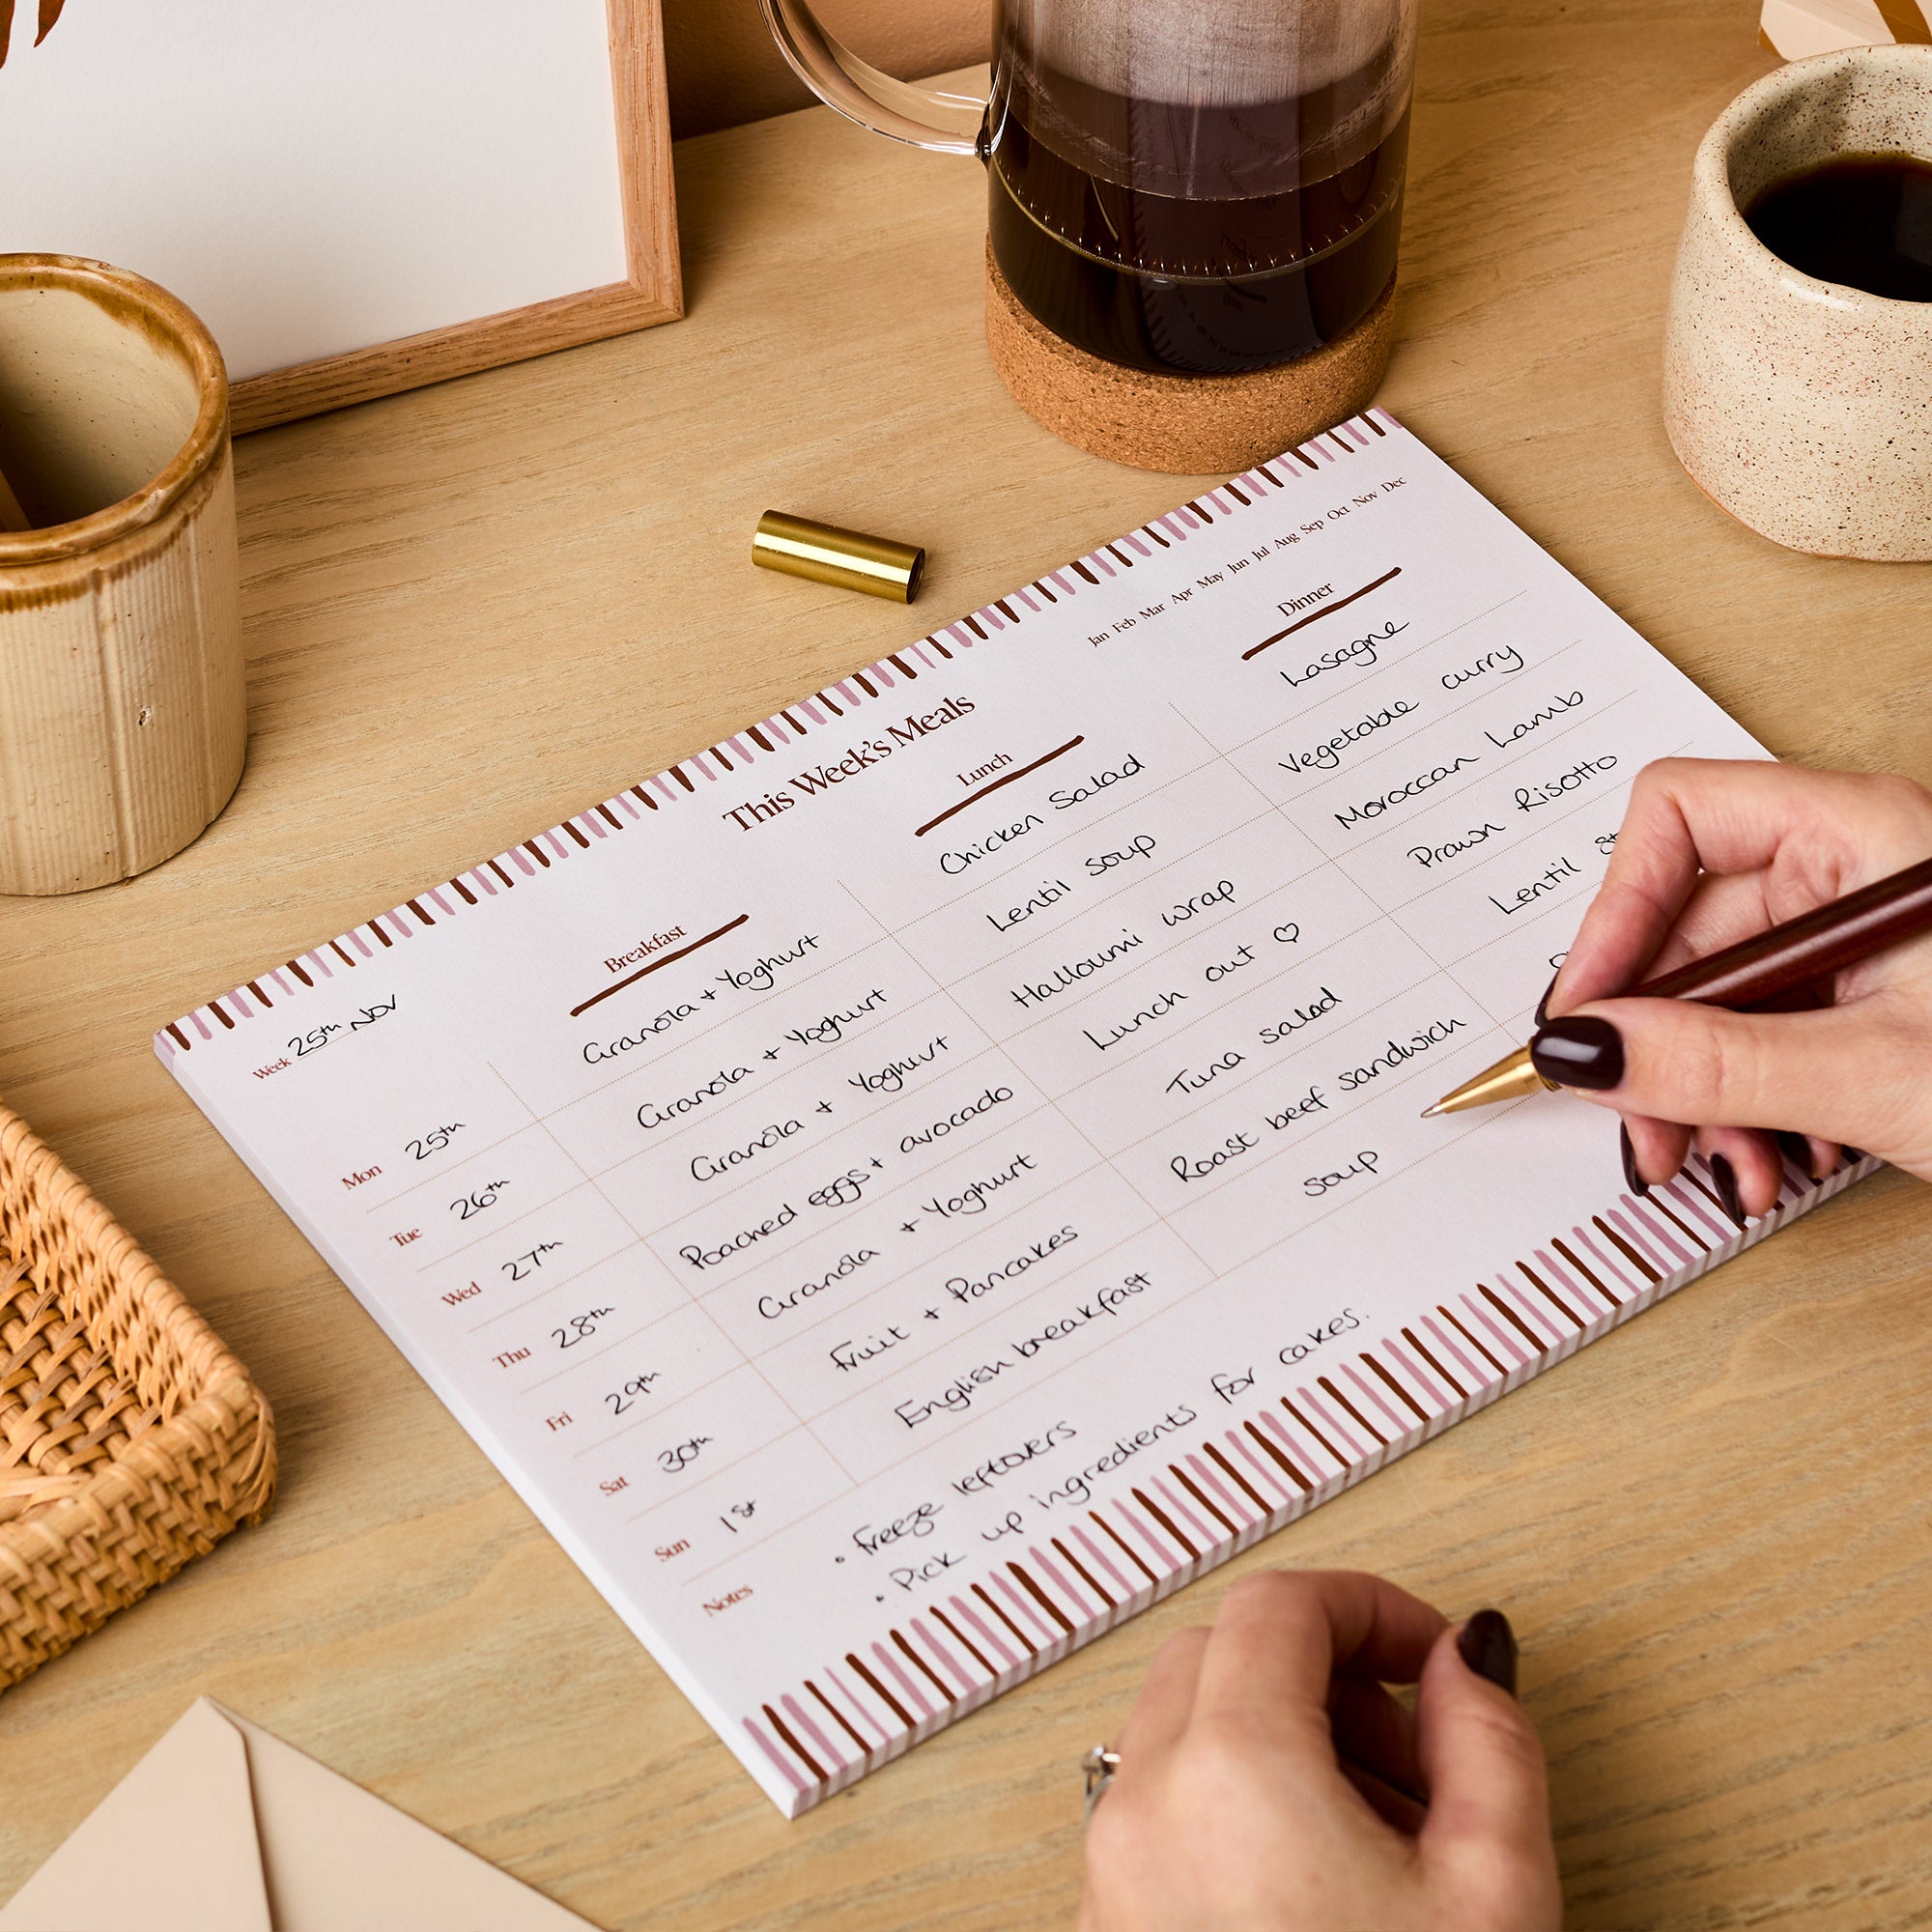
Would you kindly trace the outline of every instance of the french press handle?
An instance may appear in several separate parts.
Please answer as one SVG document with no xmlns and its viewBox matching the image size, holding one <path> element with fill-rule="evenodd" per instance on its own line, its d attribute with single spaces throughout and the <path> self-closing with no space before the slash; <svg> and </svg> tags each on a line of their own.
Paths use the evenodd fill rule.
<svg viewBox="0 0 1932 1932">
<path fill-rule="evenodd" d="M 978 153 L 986 103 L 983 99 L 928 89 L 895 79 L 862 61 L 825 30 L 804 0 L 758 0 L 765 20 L 785 60 L 822 101 L 857 124 L 878 133 L 930 151 L 969 155 Z"/>
</svg>

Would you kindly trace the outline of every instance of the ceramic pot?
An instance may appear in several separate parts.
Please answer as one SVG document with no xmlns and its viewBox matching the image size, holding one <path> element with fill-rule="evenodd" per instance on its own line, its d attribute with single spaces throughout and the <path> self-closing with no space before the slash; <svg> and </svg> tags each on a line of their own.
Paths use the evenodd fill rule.
<svg viewBox="0 0 1932 1932">
<path fill-rule="evenodd" d="M 125 879 L 165 860 L 198 836 L 228 802 L 243 768 L 245 713 L 227 379 L 216 343 L 192 312 L 155 284 L 99 263 L 55 255 L 0 255 L 0 468 L 34 528 L 0 532 L 0 894 L 61 894 Z"/>
<path fill-rule="evenodd" d="M 1733 516 L 1781 546 L 1820 554 L 1878 560 L 1932 559 L 1932 303 L 1893 299 L 1814 278 L 1784 263 L 1756 240 L 1740 213 L 1767 186 L 1840 155 L 1906 152 L 1932 159 L 1932 45 L 1856 48 L 1795 62 L 1749 87 L 1715 123 L 1696 151 L 1690 209 L 1675 269 L 1664 349 L 1663 416 L 1672 446 L 1693 480 Z"/>
</svg>

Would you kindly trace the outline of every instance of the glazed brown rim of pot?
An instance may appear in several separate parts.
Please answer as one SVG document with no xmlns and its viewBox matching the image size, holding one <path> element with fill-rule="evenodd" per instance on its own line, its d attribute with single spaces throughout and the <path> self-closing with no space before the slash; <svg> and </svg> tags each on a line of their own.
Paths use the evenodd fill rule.
<svg viewBox="0 0 1932 1932">
<path fill-rule="evenodd" d="M 185 356 L 197 381 L 200 400 L 196 418 L 185 442 L 162 469 L 133 494 L 83 518 L 25 532 L 0 532 L 0 570 L 73 558 L 94 552 L 157 523 L 217 461 L 227 440 L 228 383 L 221 352 L 204 324 L 185 304 L 147 278 L 95 260 L 48 254 L 0 254 L 0 295 L 23 288 L 60 288 L 85 296 L 103 308 L 128 317 L 151 336 L 162 336 Z"/>
</svg>

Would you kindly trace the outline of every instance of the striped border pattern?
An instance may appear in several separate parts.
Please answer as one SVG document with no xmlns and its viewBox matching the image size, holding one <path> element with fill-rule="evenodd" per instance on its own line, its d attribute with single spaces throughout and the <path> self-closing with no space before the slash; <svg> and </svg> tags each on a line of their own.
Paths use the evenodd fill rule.
<svg viewBox="0 0 1932 1932">
<path fill-rule="evenodd" d="M 1639 1198 L 1628 1194 L 1464 1292 L 1451 1290 L 1417 1322 L 1303 1373 L 1307 1378 L 1241 1418 L 1226 1412 L 1178 1455 L 1150 1454 L 1124 1487 L 983 1572 L 740 1715 L 743 1729 L 790 1792 L 793 1817 L 1379 1469 L 1876 1170 L 1870 1156 L 1816 1183 L 1787 1166 L 1777 1207 L 1741 1231 L 1724 1212 L 1707 1166 L 1695 1156 L 1677 1179 Z"/>
<path fill-rule="evenodd" d="M 395 948 L 457 919 L 464 912 L 539 876 L 792 742 L 928 673 L 1050 607 L 1073 599 L 1224 520 L 1364 448 L 1399 425 L 1385 411 L 1372 409 L 1019 588 L 753 724 L 295 958 L 270 970 L 161 1029 L 153 1038 L 165 1062 Z"/>
</svg>

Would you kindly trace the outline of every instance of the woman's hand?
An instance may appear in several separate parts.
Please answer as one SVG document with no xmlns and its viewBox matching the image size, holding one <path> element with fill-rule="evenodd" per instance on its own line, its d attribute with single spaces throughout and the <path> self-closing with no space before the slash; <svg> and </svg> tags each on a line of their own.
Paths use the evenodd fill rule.
<svg viewBox="0 0 1932 1932">
<path fill-rule="evenodd" d="M 1638 1182 L 1660 1182 L 1676 1174 L 1693 1141 L 1710 1161 L 1736 1218 L 1767 1212 L 1778 1195 L 1777 1132 L 1798 1164 L 1822 1177 L 1849 1145 L 1932 1179 L 1932 935 L 1840 972 L 1812 1010 L 1736 1014 L 1689 1001 L 1613 999 L 1617 990 L 1720 950 L 1932 855 L 1932 794 L 1905 779 L 1823 772 L 1767 762 L 1667 759 L 1639 772 L 1605 877 L 1545 1004 L 1547 1021 L 1532 1048 L 1541 1071 L 1625 1117 L 1627 1166 Z"/>
<path fill-rule="evenodd" d="M 1080 1932 L 1557 1932 L 1561 1909 L 1540 1742 L 1513 1693 L 1516 1647 L 1504 1618 L 1483 1611 L 1459 1635 L 1435 1610 L 1381 1579 L 1354 1573 L 1263 1573 L 1231 1588 L 1212 1630 L 1184 1630 L 1160 1650 L 1118 1748 L 1122 1767 L 1090 1821 Z M 1412 1715 L 1381 1687 L 1388 1682 L 1419 1685 Z"/>
</svg>

